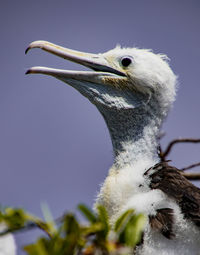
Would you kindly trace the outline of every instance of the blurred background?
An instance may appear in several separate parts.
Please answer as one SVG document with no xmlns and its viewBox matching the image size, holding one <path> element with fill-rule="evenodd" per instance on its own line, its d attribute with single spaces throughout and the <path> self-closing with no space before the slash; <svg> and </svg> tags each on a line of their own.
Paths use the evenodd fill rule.
<svg viewBox="0 0 200 255">
<path fill-rule="evenodd" d="M 25 56 L 24 52 L 29 43 L 35 40 L 46 40 L 73 49 L 95 53 L 104 52 L 119 44 L 130 47 L 135 46 L 143 48 L 151 48 L 154 52 L 167 54 L 171 60 L 171 66 L 179 78 L 179 89 L 176 103 L 163 128 L 166 134 L 162 142 L 164 147 L 172 138 L 185 137 L 200 137 L 200 118 L 199 114 L 200 106 L 200 85 L 199 81 L 200 69 L 200 0 L 170 0 L 166 1 L 154 0 L 126 0 L 122 1 L 110 0 L 103 0 L 99 1 L 89 0 L 80 1 L 74 0 L 64 0 L 54 1 L 44 0 L 24 1 L 2 1 L 0 7 L 0 169 L 1 173 L 0 184 L 0 201 L 3 206 L 11 206 L 22 207 L 34 214 L 42 216 L 41 203 L 46 201 L 55 218 L 61 215 L 66 211 L 75 211 L 77 204 L 83 202 L 91 206 L 112 162 L 112 149 L 108 131 L 102 117 L 94 106 L 90 102 L 71 87 L 51 77 L 36 75 L 25 76 L 26 70 L 30 67 L 36 65 L 68 69 L 81 70 L 85 68 L 52 55 L 38 49 L 34 49 Z M 200 160 L 200 145 L 177 145 L 170 156 L 173 166 L 182 167 Z M 33 231 L 29 233 L 22 233 L 15 235 L 19 247 L 34 240 L 40 232 Z"/>
</svg>

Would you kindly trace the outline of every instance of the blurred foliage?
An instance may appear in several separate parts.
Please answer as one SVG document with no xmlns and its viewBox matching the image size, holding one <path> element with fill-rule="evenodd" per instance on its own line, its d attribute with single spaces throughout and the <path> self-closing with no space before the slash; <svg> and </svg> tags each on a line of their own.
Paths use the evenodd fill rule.
<svg viewBox="0 0 200 255">
<path fill-rule="evenodd" d="M 136 245 L 140 242 L 144 225 L 146 220 L 144 216 L 140 214 L 136 215 L 133 210 L 126 211 L 116 222 L 113 228 L 109 225 L 107 212 L 103 206 L 99 205 L 96 212 L 94 212 L 83 204 L 79 204 L 78 209 L 88 222 L 84 225 L 79 222 L 74 214 L 68 213 L 62 217 L 54 221 L 51 216 L 49 209 L 46 206 L 43 211 L 45 220 L 40 219 L 32 215 L 27 213 L 22 209 L 18 209 L 8 208 L 0 210 L 0 224 L 2 223 L 6 224 L 7 228 L 4 232 L 0 233 L 2 235 L 11 232 L 26 230 L 26 231 L 36 227 L 40 228 L 43 232 L 43 236 L 39 238 L 35 243 L 25 246 L 24 249 L 28 255 L 121 255 L 130 254 Z"/>
</svg>

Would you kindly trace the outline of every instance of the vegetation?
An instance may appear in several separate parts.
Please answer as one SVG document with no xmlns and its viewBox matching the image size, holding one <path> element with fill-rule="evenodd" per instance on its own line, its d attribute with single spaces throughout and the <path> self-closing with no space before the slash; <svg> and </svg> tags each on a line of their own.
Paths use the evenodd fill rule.
<svg viewBox="0 0 200 255">
<path fill-rule="evenodd" d="M 143 229 L 146 221 L 145 216 L 140 214 L 136 215 L 133 210 L 126 211 L 116 222 L 113 228 L 109 225 L 107 212 L 104 207 L 100 206 L 97 208 L 97 212 L 95 213 L 86 206 L 81 204 L 77 208 L 87 220 L 87 224 L 83 225 L 79 222 L 74 214 L 68 213 L 58 219 L 53 221 L 49 211 L 46 208 L 44 215 L 45 221 L 26 212 L 22 209 L 14 209 L 10 208 L 2 209 L 0 213 L 0 223 L 4 222 L 8 227 L 8 229 L 0 234 L 1 235 L 17 231 L 28 230 L 34 227 L 37 227 L 43 231 L 43 235 L 35 241 L 37 242 L 28 245 L 23 248 L 28 255 L 116 255 L 129 254 L 140 241 Z"/>
</svg>

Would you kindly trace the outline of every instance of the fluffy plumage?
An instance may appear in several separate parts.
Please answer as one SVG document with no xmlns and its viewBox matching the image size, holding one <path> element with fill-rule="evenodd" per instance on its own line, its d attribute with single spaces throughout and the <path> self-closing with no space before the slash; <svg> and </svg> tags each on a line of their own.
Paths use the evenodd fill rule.
<svg viewBox="0 0 200 255">
<path fill-rule="evenodd" d="M 74 51 L 43 41 L 37 41 L 30 44 L 27 51 L 32 48 L 39 48 L 64 58 L 86 66 L 94 70 L 82 72 L 63 70 L 41 67 L 33 67 L 26 73 L 40 73 L 53 76 L 67 83 L 76 89 L 91 101 L 98 109 L 105 119 L 112 140 L 114 155 L 114 163 L 110 170 L 108 175 L 101 187 L 96 203 L 104 205 L 107 209 L 111 224 L 113 224 L 119 215 L 129 208 L 134 209 L 136 213 L 146 214 L 147 220 L 142 244 L 134 252 L 139 255 L 157 254 L 162 255 L 196 254 L 200 251 L 199 214 L 199 202 L 200 191 L 179 174 L 177 169 L 161 164 L 157 152 L 158 143 L 157 139 L 161 126 L 171 107 L 176 95 L 176 76 L 170 68 L 167 56 L 160 54 L 155 54 L 149 50 L 134 48 L 117 48 L 102 54 L 91 54 Z M 167 187 L 166 180 L 170 183 Z"/>
</svg>

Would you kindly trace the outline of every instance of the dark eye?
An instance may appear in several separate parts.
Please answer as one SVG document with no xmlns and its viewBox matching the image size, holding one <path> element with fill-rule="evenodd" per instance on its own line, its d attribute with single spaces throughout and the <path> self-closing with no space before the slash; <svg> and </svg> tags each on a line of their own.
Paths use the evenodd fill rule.
<svg viewBox="0 0 200 255">
<path fill-rule="evenodd" d="M 124 57 L 121 59 L 121 63 L 123 67 L 128 67 L 132 62 L 132 58 L 130 57 Z"/>
</svg>

